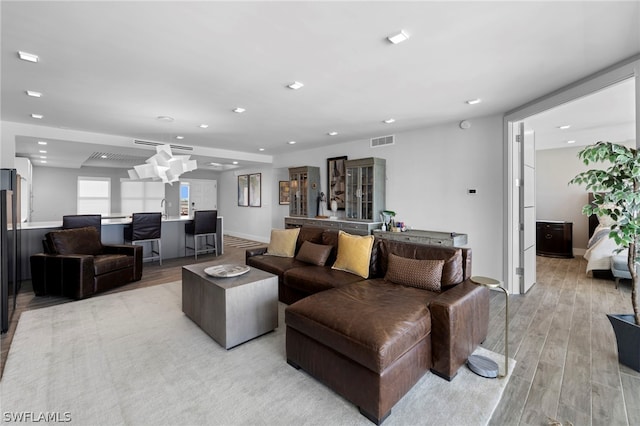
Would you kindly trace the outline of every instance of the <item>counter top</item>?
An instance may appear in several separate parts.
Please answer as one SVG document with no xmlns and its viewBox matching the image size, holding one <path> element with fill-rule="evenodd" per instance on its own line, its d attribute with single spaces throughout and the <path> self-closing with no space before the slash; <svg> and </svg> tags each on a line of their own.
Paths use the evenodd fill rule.
<svg viewBox="0 0 640 426">
<path fill-rule="evenodd" d="M 20 229 L 23 230 L 37 229 L 54 228 L 62 228 L 62 220 L 59 221 L 28 222 L 24 222 L 20 224 Z M 131 223 L 131 216 L 126 217 L 106 219 L 102 219 L 102 226 L 117 225 L 122 225 Z M 162 219 L 162 222 L 172 222 L 189 221 L 193 219 L 186 216 L 169 216 Z M 218 218 L 222 218 L 222 216 L 218 216 Z"/>
<path fill-rule="evenodd" d="M 289 219 L 292 220 L 305 220 L 333 222 L 339 222 L 359 224 L 382 224 L 382 222 L 376 221 L 369 221 L 352 219 L 342 218 L 334 218 L 326 217 L 328 218 L 314 217 L 298 217 L 286 216 L 285 220 Z"/>
</svg>

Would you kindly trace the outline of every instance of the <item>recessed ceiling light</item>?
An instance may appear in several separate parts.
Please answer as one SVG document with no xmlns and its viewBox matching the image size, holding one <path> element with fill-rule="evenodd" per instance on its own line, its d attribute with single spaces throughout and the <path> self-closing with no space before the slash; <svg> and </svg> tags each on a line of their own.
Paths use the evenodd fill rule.
<svg viewBox="0 0 640 426">
<path fill-rule="evenodd" d="M 47 163 L 47 161 L 46 160 L 42 160 L 39 162 L 43 163 Z"/>
<path fill-rule="evenodd" d="M 338 132 L 334 131 L 332 131 L 327 134 L 330 136 L 334 136 L 338 135 Z"/>
<path fill-rule="evenodd" d="M 101 155 L 102 160 L 103 159 L 106 159 L 107 157 L 107 155 L 103 155 L 105 154 Z"/>
<path fill-rule="evenodd" d="M 237 165 L 238 163 L 238 161 L 233 161 L 232 164 Z"/>
<path fill-rule="evenodd" d="M 296 141 L 292 141 L 294 140 L 286 142 L 291 145 L 296 144 Z"/>
<path fill-rule="evenodd" d="M 568 139 L 567 144 L 573 144 L 577 141 L 573 140 L 569 140 Z"/>
<path fill-rule="evenodd" d="M 45 150 L 39 150 L 39 153 L 45 154 L 48 152 Z"/>
<path fill-rule="evenodd" d="M 303 87 L 304 85 L 303 83 L 296 81 L 294 81 L 294 82 L 288 85 L 287 87 L 291 88 L 289 89 L 297 90 Z"/>
<path fill-rule="evenodd" d="M 169 122 L 173 122 L 174 120 L 174 118 L 169 116 L 158 116 L 157 119 L 161 121 Z"/>
<path fill-rule="evenodd" d="M 38 144 L 41 145 L 47 145 L 47 142 L 45 141 L 38 141 Z"/>
<path fill-rule="evenodd" d="M 35 119 L 42 119 L 43 117 L 43 115 L 39 114 L 31 114 L 31 117 Z"/>
<path fill-rule="evenodd" d="M 209 125 L 207 124 L 202 124 L 198 127 L 205 129 L 209 127 Z"/>
<path fill-rule="evenodd" d="M 264 149 L 266 148 L 259 148 L 259 152 L 260 150 L 261 152 L 266 150 Z"/>
<path fill-rule="evenodd" d="M 559 129 L 564 130 L 568 129 L 572 126 L 570 125 L 562 125 L 558 127 Z"/>
<path fill-rule="evenodd" d="M 185 139 L 184 138 L 184 136 L 176 136 L 176 139 L 181 140 Z"/>
<path fill-rule="evenodd" d="M 38 158 L 45 159 L 48 157 L 46 156 L 41 156 Z"/>
<path fill-rule="evenodd" d="M 38 97 L 38 98 L 42 96 L 42 93 L 40 92 L 28 90 L 27 89 L 26 94 L 29 96 L 34 97 Z"/>
<path fill-rule="evenodd" d="M 479 98 L 474 99 L 468 100 L 465 102 L 470 105 L 473 105 L 481 103 L 483 101 Z"/>
<path fill-rule="evenodd" d="M 19 51 L 18 54 L 19 54 L 19 58 L 23 60 L 36 63 L 39 61 L 39 57 L 37 55 L 21 51 Z"/>
<path fill-rule="evenodd" d="M 246 109 L 241 107 L 235 107 L 237 108 L 233 109 L 233 112 L 238 113 L 242 113 L 246 111 Z"/>
<path fill-rule="evenodd" d="M 383 121 L 383 122 L 387 124 L 390 124 L 395 122 L 396 120 L 394 118 L 390 118 Z"/>
<path fill-rule="evenodd" d="M 210 165 L 218 167 L 223 165 L 221 163 L 211 162 Z"/>
<path fill-rule="evenodd" d="M 387 39 L 388 41 L 394 44 L 397 44 L 407 40 L 410 36 L 403 30 L 398 33 L 391 36 L 388 36 Z"/>
</svg>

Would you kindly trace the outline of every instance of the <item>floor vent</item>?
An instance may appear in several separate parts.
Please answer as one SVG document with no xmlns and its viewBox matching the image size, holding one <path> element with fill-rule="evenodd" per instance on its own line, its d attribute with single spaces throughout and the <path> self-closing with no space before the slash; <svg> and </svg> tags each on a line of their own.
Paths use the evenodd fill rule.
<svg viewBox="0 0 640 426">
<path fill-rule="evenodd" d="M 388 135 L 390 136 L 385 136 L 373 138 L 370 141 L 370 147 L 372 148 L 387 145 L 391 145 L 395 144 L 395 139 L 394 135 Z"/>
<path fill-rule="evenodd" d="M 138 140 L 134 140 L 134 143 L 137 144 L 141 145 L 154 146 L 165 145 L 165 144 L 157 142 Z M 170 147 L 173 149 L 193 151 L 193 147 L 187 146 L 170 144 Z"/>
</svg>

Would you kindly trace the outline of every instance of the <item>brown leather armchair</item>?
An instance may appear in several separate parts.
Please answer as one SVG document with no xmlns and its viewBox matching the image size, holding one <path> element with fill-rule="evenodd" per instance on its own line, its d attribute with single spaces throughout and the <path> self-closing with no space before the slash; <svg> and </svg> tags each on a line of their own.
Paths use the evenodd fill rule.
<svg viewBox="0 0 640 426">
<path fill-rule="evenodd" d="M 77 299 L 82 299 L 103 291 L 134 281 L 140 280 L 142 276 L 142 247 L 133 245 L 102 245 L 97 230 L 93 227 L 85 227 L 48 232 L 46 236 L 46 243 L 49 253 L 41 253 L 32 255 L 30 259 L 31 263 L 32 281 L 34 291 L 37 296 L 46 295 L 56 295 L 65 296 Z"/>
</svg>

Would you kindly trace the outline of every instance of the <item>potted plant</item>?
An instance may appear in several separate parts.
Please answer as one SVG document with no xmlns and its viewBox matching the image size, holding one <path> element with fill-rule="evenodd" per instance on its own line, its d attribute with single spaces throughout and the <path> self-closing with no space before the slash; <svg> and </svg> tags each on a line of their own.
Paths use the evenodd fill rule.
<svg viewBox="0 0 640 426">
<path fill-rule="evenodd" d="M 586 147 L 579 152 L 578 156 L 586 165 L 602 162 L 610 164 L 607 169 L 593 169 L 580 173 L 571 180 L 569 184 L 584 184 L 586 189 L 594 192 L 594 202 L 583 207 L 582 213 L 586 215 L 610 216 L 616 223 L 611 226 L 610 236 L 619 246 L 618 253 L 628 248 L 627 263 L 631 277 L 633 315 L 625 314 L 607 315 L 614 329 L 618 346 L 619 362 L 635 370 L 640 372 L 640 299 L 638 279 L 638 267 L 640 263 L 640 150 L 633 148 L 629 148 L 622 145 L 602 141 Z"/>
</svg>

